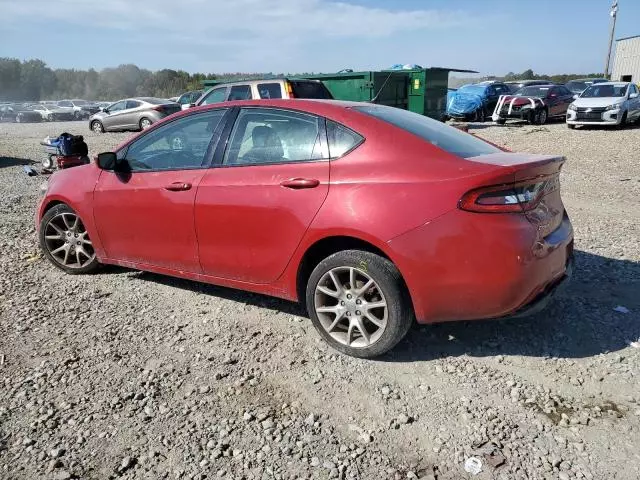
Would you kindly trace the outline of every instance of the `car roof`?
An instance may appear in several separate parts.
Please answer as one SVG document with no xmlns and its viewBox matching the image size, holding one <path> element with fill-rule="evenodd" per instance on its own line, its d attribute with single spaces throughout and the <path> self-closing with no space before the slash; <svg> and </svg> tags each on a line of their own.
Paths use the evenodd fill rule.
<svg viewBox="0 0 640 480">
<path fill-rule="evenodd" d="M 241 85 L 251 84 L 251 85 L 259 83 L 272 82 L 276 82 L 293 81 L 298 82 L 300 81 L 318 83 L 322 83 L 321 81 L 316 79 L 312 79 L 289 77 L 276 77 L 274 78 L 266 78 L 254 79 L 240 80 L 224 81 L 211 85 L 206 86 L 205 89 L 209 90 L 209 89 L 218 87 L 223 86 L 234 85 L 243 84 Z"/>
<path fill-rule="evenodd" d="M 595 84 L 598 86 L 605 86 L 609 85 L 616 86 L 626 86 L 630 84 L 630 82 L 610 81 L 606 82 L 602 82 Z"/>
</svg>

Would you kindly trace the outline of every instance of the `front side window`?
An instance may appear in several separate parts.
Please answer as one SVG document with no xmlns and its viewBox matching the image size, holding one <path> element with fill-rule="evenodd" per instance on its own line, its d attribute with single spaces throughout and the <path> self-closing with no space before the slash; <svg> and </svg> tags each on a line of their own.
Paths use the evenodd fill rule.
<svg viewBox="0 0 640 480">
<path fill-rule="evenodd" d="M 123 110 L 126 108 L 126 101 L 121 101 L 113 104 L 108 108 L 109 112 L 115 112 Z"/>
<path fill-rule="evenodd" d="M 143 136 L 130 145 L 124 157 L 132 171 L 168 170 L 198 168 L 205 162 L 212 138 L 227 109 L 220 109 L 186 116 L 165 125 Z"/>
<path fill-rule="evenodd" d="M 370 115 L 419 137 L 437 147 L 461 158 L 468 158 L 476 156 L 502 152 L 499 149 L 477 138 L 458 129 L 422 115 L 397 108 L 378 105 L 364 106 L 353 107 L 354 110 Z"/>
<path fill-rule="evenodd" d="M 227 87 L 222 87 L 211 90 L 203 100 L 200 105 L 206 105 L 218 103 L 226 101 L 226 95 Z"/>
<path fill-rule="evenodd" d="M 250 85 L 237 85 L 231 87 L 229 96 L 228 101 L 240 100 L 247 100 L 252 99 L 251 89 Z"/>
<path fill-rule="evenodd" d="M 257 88 L 261 99 L 278 99 L 282 98 L 281 84 L 277 83 L 265 83 L 261 84 L 257 84 Z"/>
<path fill-rule="evenodd" d="M 285 110 L 252 108 L 241 110 L 234 126 L 223 162 L 227 165 L 249 165 L 275 163 L 282 163 L 317 160 L 328 157 L 328 152 L 323 151 L 321 119 L 312 115 Z"/>
</svg>

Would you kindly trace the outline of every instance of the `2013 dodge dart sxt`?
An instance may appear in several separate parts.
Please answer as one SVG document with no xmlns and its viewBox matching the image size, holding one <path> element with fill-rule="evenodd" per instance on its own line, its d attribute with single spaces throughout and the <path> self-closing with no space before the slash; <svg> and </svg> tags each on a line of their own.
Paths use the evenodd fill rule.
<svg viewBox="0 0 640 480">
<path fill-rule="evenodd" d="M 38 233 L 42 249 L 52 263 L 68 273 L 89 273 L 102 264 L 115 264 L 304 302 L 315 327 L 328 343 L 341 352 L 358 357 L 373 357 L 390 350 L 405 336 L 413 322 L 426 323 L 521 315 L 539 309 L 571 272 L 573 231 L 560 196 L 559 175 L 564 157 L 510 153 L 444 124 L 404 110 L 371 104 L 306 100 L 261 100 L 225 103 L 195 108 L 170 116 L 122 144 L 116 151 L 99 154 L 93 163 L 54 173 L 38 211 Z"/>
</svg>

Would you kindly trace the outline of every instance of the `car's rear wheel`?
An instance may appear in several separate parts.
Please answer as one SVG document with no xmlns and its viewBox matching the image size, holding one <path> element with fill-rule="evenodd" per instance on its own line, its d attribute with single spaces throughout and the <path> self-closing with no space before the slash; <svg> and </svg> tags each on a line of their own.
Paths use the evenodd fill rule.
<svg viewBox="0 0 640 480">
<path fill-rule="evenodd" d="M 494 122 L 498 125 L 503 125 L 507 122 L 506 121 L 505 119 L 499 119 Z"/>
<path fill-rule="evenodd" d="M 576 127 L 576 125 L 571 124 L 567 124 L 567 127 L 570 129 L 575 129 Z"/>
<path fill-rule="evenodd" d="M 149 119 L 145 117 L 140 120 L 139 125 L 141 130 L 144 130 L 148 128 L 152 125 L 153 122 Z"/>
<path fill-rule="evenodd" d="M 379 356 L 394 347 L 406 334 L 415 320 L 410 300 L 400 274 L 394 264 L 383 257 L 369 252 L 357 250 L 346 250 L 334 254 L 326 258 L 317 265 L 311 274 L 306 289 L 306 305 L 313 324 L 323 338 L 335 349 L 350 356 L 368 358 Z"/>
<path fill-rule="evenodd" d="M 99 133 L 104 133 L 104 128 L 101 122 L 96 120 L 91 123 L 91 130 L 96 133 L 101 134 Z"/>
<path fill-rule="evenodd" d="M 486 118 L 484 107 L 480 107 L 475 113 L 475 121 L 480 122 L 485 122 Z"/>
<path fill-rule="evenodd" d="M 82 221 L 75 211 L 65 204 L 60 204 L 47 211 L 40 222 L 39 239 L 41 248 L 47 258 L 57 267 L 71 274 L 78 274 L 89 273 L 95 270 L 99 265 L 92 242 Z"/>
</svg>

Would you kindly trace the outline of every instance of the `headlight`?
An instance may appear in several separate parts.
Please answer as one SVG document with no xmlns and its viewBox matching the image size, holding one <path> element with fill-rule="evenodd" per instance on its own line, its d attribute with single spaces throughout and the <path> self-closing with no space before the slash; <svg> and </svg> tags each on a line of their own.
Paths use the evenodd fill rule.
<svg viewBox="0 0 640 480">
<path fill-rule="evenodd" d="M 573 104 L 570 104 L 568 108 L 568 109 L 573 111 L 577 111 L 577 107 Z"/>
<path fill-rule="evenodd" d="M 617 110 L 621 108 L 621 104 L 617 103 L 619 104 L 613 104 L 606 107 L 606 111 L 615 110 Z"/>
</svg>

